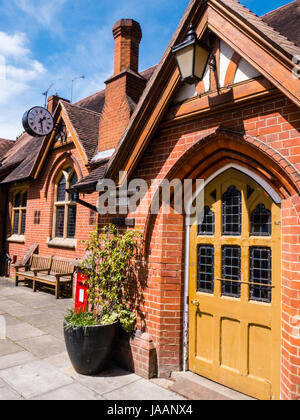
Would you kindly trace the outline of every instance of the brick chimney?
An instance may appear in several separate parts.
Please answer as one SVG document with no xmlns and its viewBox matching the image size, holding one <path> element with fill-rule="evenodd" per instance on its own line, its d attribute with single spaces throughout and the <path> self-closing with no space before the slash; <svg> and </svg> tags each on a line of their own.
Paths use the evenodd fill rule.
<svg viewBox="0 0 300 420">
<path fill-rule="evenodd" d="M 114 67 L 114 75 L 106 81 L 105 97 L 105 101 L 100 122 L 98 148 L 100 152 L 112 149 L 116 147 L 127 125 L 137 103 L 146 85 L 147 81 L 138 73 L 139 51 L 139 45 L 142 38 L 142 32 L 139 23 L 131 19 L 121 19 L 113 26 L 113 35 L 115 40 Z"/>
<path fill-rule="evenodd" d="M 48 98 L 48 107 L 47 107 L 49 112 L 53 115 L 56 109 L 59 102 L 59 100 L 63 100 L 67 102 L 71 102 L 70 101 L 60 97 L 56 94 Z"/>
</svg>

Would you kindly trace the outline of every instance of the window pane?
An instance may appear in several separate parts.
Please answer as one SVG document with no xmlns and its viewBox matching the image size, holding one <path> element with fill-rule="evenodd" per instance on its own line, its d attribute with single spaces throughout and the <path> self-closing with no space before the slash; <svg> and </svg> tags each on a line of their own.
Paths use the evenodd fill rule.
<svg viewBox="0 0 300 420">
<path fill-rule="evenodd" d="M 14 219 L 13 234 L 14 234 L 18 235 L 19 233 L 19 219 L 20 213 L 19 215 L 19 210 L 14 212 Z"/>
<path fill-rule="evenodd" d="M 240 283 L 241 277 L 241 248 L 237 246 L 224 246 L 222 249 L 222 279 L 224 280 L 229 279 L 234 281 L 222 281 L 222 294 L 226 296 L 240 297 L 241 291 L 241 287 Z"/>
<path fill-rule="evenodd" d="M 241 192 L 237 190 L 235 186 L 231 186 L 223 196 L 223 201 L 222 205 L 223 209 L 223 235 L 236 236 L 241 235 Z"/>
<path fill-rule="evenodd" d="M 253 247 L 250 253 L 250 283 L 257 283 L 251 286 L 250 291 L 250 299 L 256 301 L 271 302 L 272 295 L 271 282 L 272 284 L 271 273 L 271 268 L 272 264 L 271 259 L 271 248 Z"/>
<path fill-rule="evenodd" d="M 199 292 L 213 293 L 214 289 L 214 247 L 209 245 L 200 245 L 198 248 L 198 278 L 197 280 L 198 284 L 197 288 Z"/>
<path fill-rule="evenodd" d="M 25 234 L 26 222 L 26 211 L 22 211 L 21 227 L 21 235 L 24 235 Z"/>
<path fill-rule="evenodd" d="M 271 212 L 265 208 L 264 204 L 259 204 L 253 212 L 252 211 L 251 218 L 251 235 L 258 236 L 270 236 L 271 234 Z"/>
<path fill-rule="evenodd" d="M 198 229 L 198 235 L 213 235 L 215 230 L 215 219 L 214 214 L 207 205 L 204 208 L 204 216 L 202 213 L 203 219 L 202 223 L 199 224 Z"/>
<path fill-rule="evenodd" d="M 14 207 L 20 207 L 21 203 L 21 193 L 17 193 L 15 197 Z"/>
<path fill-rule="evenodd" d="M 68 210 L 68 235 L 67 233 L 68 238 L 73 238 L 75 237 L 76 225 L 76 206 L 70 206 Z"/>
<path fill-rule="evenodd" d="M 65 201 L 66 191 L 66 181 L 64 176 L 63 174 L 58 184 L 57 185 L 57 200 L 58 202 L 62 202 Z"/>
<path fill-rule="evenodd" d="M 64 223 L 65 207 L 63 206 L 60 206 L 56 207 L 56 231 L 55 236 L 58 238 L 63 238 L 64 236 Z"/>
<path fill-rule="evenodd" d="M 26 208 L 27 204 L 27 192 L 24 192 L 22 196 L 22 207 Z"/>
<path fill-rule="evenodd" d="M 78 179 L 76 173 L 74 172 L 71 178 L 70 183 L 70 188 L 77 183 Z"/>
</svg>

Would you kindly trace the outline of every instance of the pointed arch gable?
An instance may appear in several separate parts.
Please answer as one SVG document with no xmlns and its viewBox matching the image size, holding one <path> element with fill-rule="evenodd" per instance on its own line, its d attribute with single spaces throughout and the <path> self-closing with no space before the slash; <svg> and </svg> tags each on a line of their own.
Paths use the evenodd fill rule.
<svg viewBox="0 0 300 420">
<path fill-rule="evenodd" d="M 145 91 L 120 142 L 108 167 L 107 176 L 117 180 L 120 169 L 126 171 L 130 175 L 133 171 L 159 125 L 170 104 L 180 84 L 180 77 L 170 47 L 184 41 L 188 27 L 192 23 L 196 29 L 197 34 L 200 39 L 206 30 L 210 30 L 225 42 L 267 80 L 255 81 L 253 89 L 261 94 L 261 90 L 269 92 L 274 86 L 298 106 L 300 106 L 300 80 L 296 80 L 293 76 L 293 53 L 300 53 L 300 49 L 263 22 L 259 18 L 242 6 L 235 0 L 226 1 L 220 0 L 208 0 L 204 2 L 191 1 L 188 8 L 163 57 Z"/>
</svg>

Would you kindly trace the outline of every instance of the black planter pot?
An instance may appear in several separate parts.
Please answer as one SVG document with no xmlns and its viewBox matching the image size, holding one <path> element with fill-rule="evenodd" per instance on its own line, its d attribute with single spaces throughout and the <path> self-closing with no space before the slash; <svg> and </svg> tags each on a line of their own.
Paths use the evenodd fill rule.
<svg viewBox="0 0 300 420">
<path fill-rule="evenodd" d="M 65 320 L 64 325 L 64 336 L 67 350 L 73 366 L 77 373 L 84 375 L 96 375 L 106 368 L 108 362 L 112 354 L 113 347 L 113 343 L 117 335 L 119 326 L 119 321 L 109 325 L 100 326 L 82 327 L 69 327 Z"/>
</svg>

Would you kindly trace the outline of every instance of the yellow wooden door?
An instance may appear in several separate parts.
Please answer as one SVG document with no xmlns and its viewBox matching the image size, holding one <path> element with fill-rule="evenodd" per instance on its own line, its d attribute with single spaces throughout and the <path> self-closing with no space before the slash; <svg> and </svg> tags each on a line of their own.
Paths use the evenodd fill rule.
<svg viewBox="0 0 300 420">
<path fill-rule="evenodd" d="M 205 206 L 190 232 L 190 279 L 189 302 L 189 367 L 191 371 L 236 390 L 259 399 L 280 399 L 280 302 L 281 298 L 280 283 L 280 251 L 281 247 L 280 208 L 259 185 L 247 176 L 234 169 L 230 169 L 212 181 L 205 189 Z"/>
</svg>

